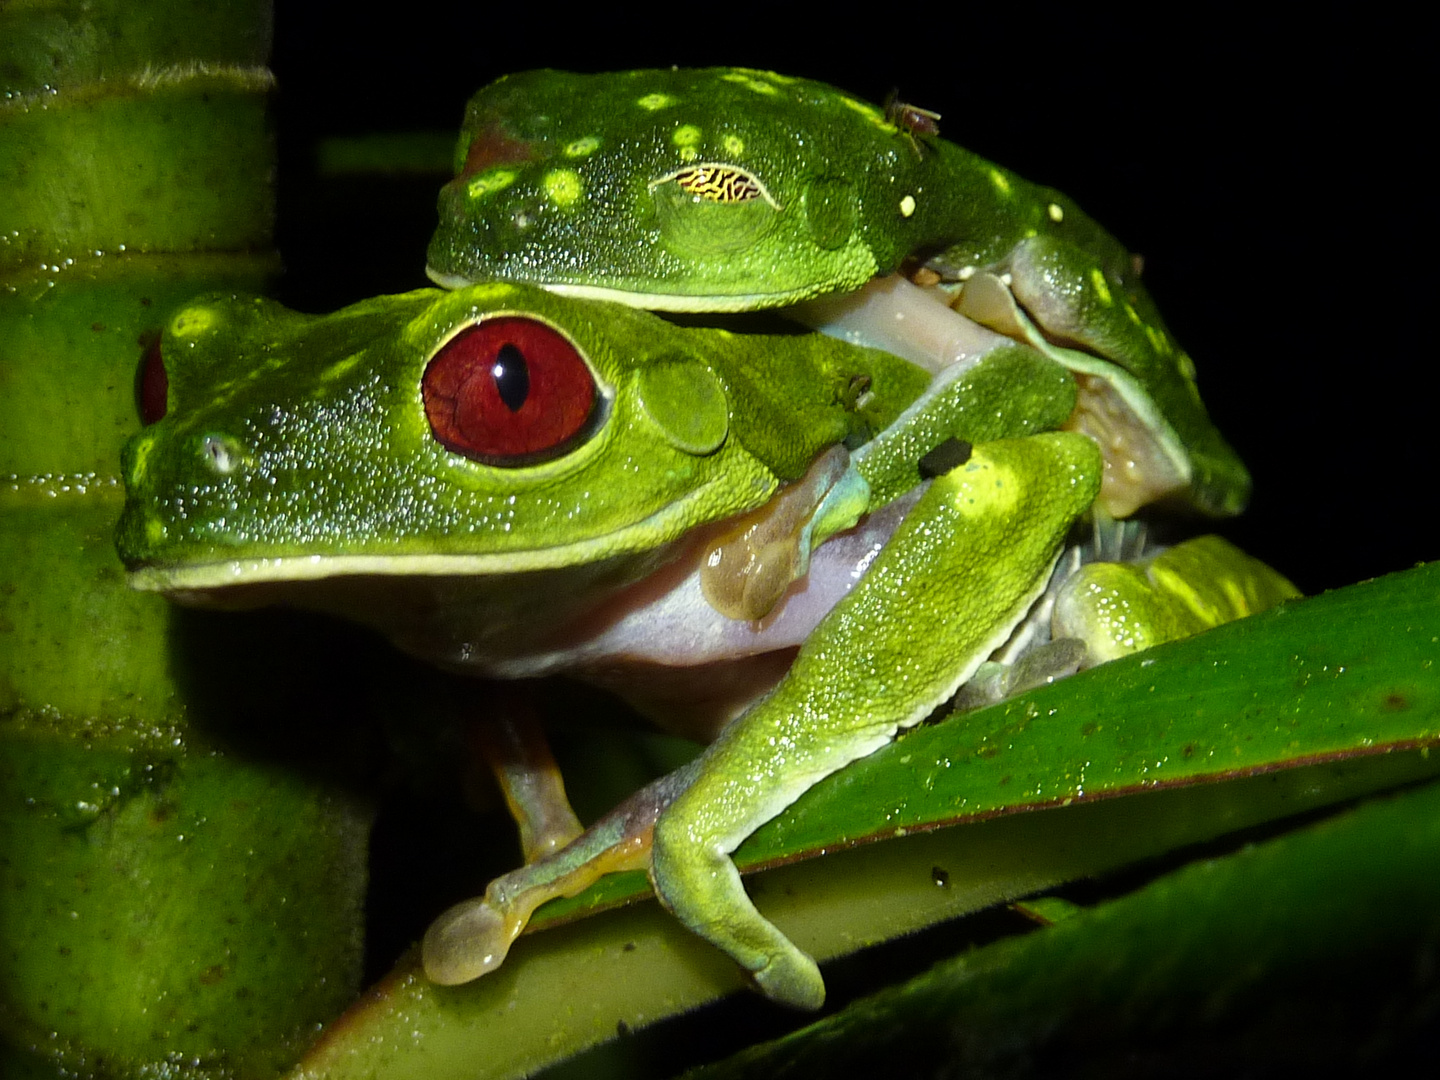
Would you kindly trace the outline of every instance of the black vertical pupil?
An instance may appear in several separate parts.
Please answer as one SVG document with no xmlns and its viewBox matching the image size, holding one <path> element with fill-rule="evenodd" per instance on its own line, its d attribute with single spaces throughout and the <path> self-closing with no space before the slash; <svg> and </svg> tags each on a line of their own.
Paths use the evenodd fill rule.
<svg viewBox="0 0 1440 1080">
<path fill-rule="evenodd" d="M 530 380 L 524 355 L 516 345 L 507 342 L 499 349 L 492 371 L 498 395 L 511 412 L 518 412 L 524 405 L 528 397 Z"/>
</svg>

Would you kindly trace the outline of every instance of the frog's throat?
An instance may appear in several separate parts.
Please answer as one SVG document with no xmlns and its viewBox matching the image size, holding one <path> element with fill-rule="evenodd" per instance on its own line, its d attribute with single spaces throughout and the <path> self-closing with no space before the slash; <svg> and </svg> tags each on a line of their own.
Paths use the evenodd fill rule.
<svg viewBox="0 0 1440 1080">
<path fill-rule="evenodd" d="M 612 302 L 648 310 L 678 312 L 739 312 L 785 306 L 807 300 L 826 290 L 824 286 L 812 286 L 782 291 L 725 295 L 706 291 L 692 295 L 650 292 L 582 284 L 539 282 L 548 291 L 563 296 Z M 452 290 L 470 286 L 476 283 L 462 275 L 442 273 L 428 266 L 426 272 L 432 281 L 443 288 Z"/>
<path fill-rule="evenodd" d="M 442 553 L 371 554 L 317 554 L 222 558 L 185 565 L 146 564 L 129 571 L 126 580 L 133 589 L 171 594 L 209 591 L 256 584 L 312 581 L 345 576 L 487 576 L 584 566 L 610 558 L 656 550 L 681 538 L 711 516 L 697 512 L 720 482 L 716 479 L 649 517 L 606 534 L 567 544 L 519 551 L 466 554 Z"/>
</svg>

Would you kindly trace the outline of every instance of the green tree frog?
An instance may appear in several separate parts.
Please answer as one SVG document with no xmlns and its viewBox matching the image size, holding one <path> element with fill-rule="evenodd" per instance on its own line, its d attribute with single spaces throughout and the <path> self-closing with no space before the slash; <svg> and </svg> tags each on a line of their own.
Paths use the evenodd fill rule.
<svg viewBox="0 0 1440 1080">
<path fill-rule="evenodd" d="M 1282 578 L 1211 537 L 1126 566 L 1074 565 L 1066 540 L 1101 494 L 1103 461 L 1095 439 L 1064 428 L 1076 411 L 1077 376 L 1045 351 L 976 327 L 963 359 L 938 374 L 889 353 L 818 334 L 761 335 L 674 324 L 641 309 L 500 281 L 372 299 L 327 316 L 296 315 L 265 299 L 201 297 L 174 315 L 144 368 L 146 427 L 125 446 L 127 499 L 116 542 L 134 585 L 190 602 L 242 606 L 277 602 L 339 614 L 379 628 L 403 648 L 453 670 L 506 679 L 565 672 L 619 686 L 662 722 L 711 741 L 694 763 L 647 788 L 577 838 L 563 822 L 561 842 L 528 844 L 530 862 L 438 919 L 425 938 L 425 968 L 438 982 L 463 982 L 497 966 L 535 906 L 617 868 L 646 867 L 660 900 L 686 925 L 730 954 L 769 997 L 802 1008 L 818 1007 L 825 991 L 816 965 L 753 908 L 728 857 L 743 838 L 823 777 L 870 753 L 1005 660 L 1073 645 L 1102 658 L 1247 613 L 1294 593 Z"/>
</svg>

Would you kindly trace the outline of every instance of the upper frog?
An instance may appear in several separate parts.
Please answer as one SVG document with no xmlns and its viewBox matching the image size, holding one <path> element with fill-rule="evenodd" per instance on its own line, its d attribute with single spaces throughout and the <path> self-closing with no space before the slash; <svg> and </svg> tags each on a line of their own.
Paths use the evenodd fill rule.
<svg viewBox="0 0 1440 1080">
<path fill-rule="evenodd" d="M 942 139 L 918 143 L 880 109 L 823 83 L 743 68 L 643 70 L 586 75 L 544 69 L 508 75 L 482 89 L 468 104 L 456 159 L 457 176 L 441 192 L 439 226 L 428 251 L 429 275 L 446 287 L 486 279 L 530 280 L 563 291 L 665 310 L 743 310 L 779 306 L 859 287 L 917 254 L 939 254 L 980 267 L 999 259 L 1023 236 L 1055 232 L 1096 251 L 1107 275 L 1127 284 L 1133 275 L 1129 254 L 1063 195 L 1031 183 Z"/>
<path fill-rule="evenodd" d="M 477 92 L 468 106 L 456 156 L 456 177 L 441 191 L 438 228 L 428 250 L 429 275 L 447 288 L 487 279 L 526 281 L 557 291 L 668 311 L 732 311 L 785 306 L 851 292 L 882 275 L 901 270 L 958 313 L 1053 355 L 1101 400 L 1075 426 L 1106 442 L 1127 443 L 1111 457 L 1117 470 L 1136 460 L 1150 473 L 1115 496 L 1107 474 L 1107 508 L 1120 517 L 1153 500 L 1177 495 L 1205 513 L 1237 513 L 1248 498 L 1250 477 L 1210 422 L 1195 387 L 1193 362 L 1175 343 L 1139 278 L 1139 261 L 1063 194 L 1033 183 L 924 130 L 906 108 L 886 111 L 822 83 L 747 68 L 644 70 L 588 75 L 546 70 L 508 75 Z M 796 315 L 823 329 L 835 320 L 833 307 Z M 845 334 L 904 354 L 904 349 L 851 326 Z"/>
</svg>

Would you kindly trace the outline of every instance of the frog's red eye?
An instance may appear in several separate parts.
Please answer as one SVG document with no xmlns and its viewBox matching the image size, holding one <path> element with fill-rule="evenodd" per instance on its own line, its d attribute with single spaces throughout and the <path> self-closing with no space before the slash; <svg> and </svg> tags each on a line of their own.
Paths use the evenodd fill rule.
<svg viewBox="0 0 1440 1080">
<path fill-rule="evenodd" d="M 529 465 L 561 455 L 591 431 L 598 395 L 593 375 L 573 344 L 551 326 L 523 316 L 501 316 L 468 327 L 447 342 L 428 363 L 422 379 L 423 402 L 433 434 L 447 449 L 492 465 L 511 466 Z"/>
<path fill-rule="evenodd" d="M 157 422 L 166 416 L 168 404 L 168 376 L 163 361 L 161 336 L 156 333 L 148 343 L 136 379 L 136 397 L 142 423 L 147 426 Z"/>
</svg>

